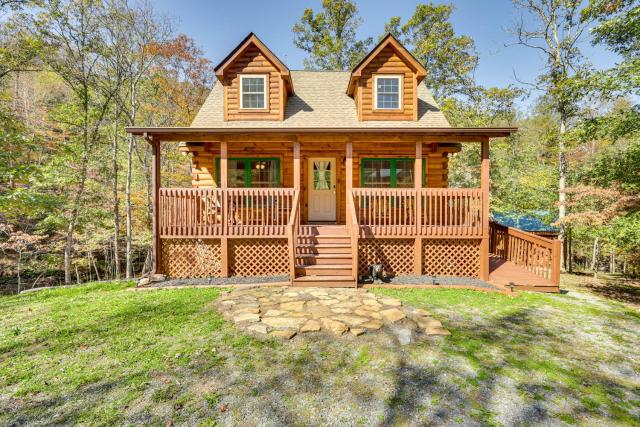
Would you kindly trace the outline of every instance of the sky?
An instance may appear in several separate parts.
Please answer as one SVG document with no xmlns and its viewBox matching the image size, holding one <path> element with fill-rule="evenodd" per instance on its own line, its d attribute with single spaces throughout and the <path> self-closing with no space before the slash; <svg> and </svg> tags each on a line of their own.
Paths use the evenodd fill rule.
<svg viewBox="0 0 640 427">
<path fill-rule="evenodd" d="M 291 28 L 301 17 L 305 8 L 310 7 L 316 11 L 321 10 L 321 0 L 306 1 L 298 0 L 150 0 L 159 14 L 167 15 L 173 22 L 177 31 L 192 37 L 208 58 L 216 65 L 250 32 L 254 32 L 291 70 L 302 69 L 306 53 L 294 46 Z M 544 59 L 539 51 L 521 46 L 513 46 L 514 38 L 507 31 L 521 16 L 509 0 L 449 0 L 456 7 L 451 18 L 456 33 L 471 36 L 475 42 L 480 61 L 475 75 L 477 83 L 482 85 L 503 87 L 509 84 L 521 85 L 518 81 L 533 82 L 544 66 Z M 384 25 L 391 16 L 401 16 L 403 22 L 410 17 L 419 1 L 411 0 L 356 0 L 363 21 L 357 35 L 362 38 L 372 36 L 375 40 L 384 32 Z M 581 48 L 592 64 L 598 68 L 612 66 L 618 60 L 614 54 L 585 42 Z M 527 105 L 534 97 L 522 101 Z"/>
</svg>

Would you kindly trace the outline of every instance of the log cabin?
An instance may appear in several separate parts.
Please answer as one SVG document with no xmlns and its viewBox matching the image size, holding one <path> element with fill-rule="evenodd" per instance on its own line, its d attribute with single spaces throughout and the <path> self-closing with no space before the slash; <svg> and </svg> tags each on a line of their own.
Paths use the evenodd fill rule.
<svg viewBox="0 0 640 427">
<path fill-rule="evenodd" d="M 385 276 L 411 276 L 469 278 L 543 291 L 558 291 L 559 278 L 559 242 L 490 222 L 489 146 L 492 139 L 509 137 L 517 128 L 452 128 L 423 81 L 428 71 L 393 35 L 387 35 L 350 71 L 292 71 L 252 32 L 215 67 L 216 82 L 190 127 L 133 127 L 126 130 L 149 141 L 153 154 L 153 272 L 173 278 L 283 276 L 294 286 L 356 286 L 367 277 L 371 264 L 382 264 Z M 164 143 L 177 143 L 192 162 L 192 188 L 160 188 L 160 145 Z M 448 184 L 449 159 L 460 151 L 463 143 L 477 148 L 480 158 L 480 188 L 450 188 Z"/>
</svg>

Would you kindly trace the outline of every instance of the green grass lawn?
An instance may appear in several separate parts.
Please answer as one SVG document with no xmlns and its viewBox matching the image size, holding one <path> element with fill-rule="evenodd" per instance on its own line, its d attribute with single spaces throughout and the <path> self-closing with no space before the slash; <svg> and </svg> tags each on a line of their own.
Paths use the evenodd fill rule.
<svg viewBox="0 0 640 427">
<path fill-rule="evenodd" d="M 212 307 L 220 289 L 184 289 L 138 292 L 126 291 L 131 284 L 96 284 L 0 298 L 0 425 L 102 424 L 209 425 L 319 425 L 329 423 L 351 425 L 498 424 L 563 424 L 638 425 L 640 417 L 640 315 L 635 308 L 586 293 L 570 292 L 565 295 L 523 294 L 516 297 L 462 290 L 375 290 L 401 299 L 406 303 L 430 310 L 453 335 L 399 348 L 391 334 L 334 340 L 319 336 L 298 337 L 290 342 L 261 342 L 235 331 Z"/>
</svg>

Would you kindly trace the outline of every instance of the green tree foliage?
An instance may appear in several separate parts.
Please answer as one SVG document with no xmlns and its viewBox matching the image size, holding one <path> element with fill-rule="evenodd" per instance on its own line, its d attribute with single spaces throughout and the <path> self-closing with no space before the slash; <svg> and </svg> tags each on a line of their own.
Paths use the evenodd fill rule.
<svg viewBox="0 0 640 427">
<path fill-rule="evenodd" d="M 449 4 L 439 4 L 427 3 L 417 5 L 413 15 L 403 24 L 398 16 L 392 17 L 385 26 L 385 32 L 394 34 L 403 44 L 409 48 L 417 59 L 424 65 L 428 72 L 425 82 L 435 95 L 439 99 L 456 95 L 463 95 L 472 96 L 478 94 L 474 92 L 475 84 L 473 75 L 479 61 L 474 42 L 469 36 L 456 34 L 450 21 L 454 7 Z"/>
<path fill-rule="evenodd" d="M 363 20 L 359 17 L 356 3 L 350 0 L 322 0 L 322 12 L 315 12 L 310 8 L 305 9 L 300 21 L 293 26 L 294 40 L 295 46 L 307 52 L 310 57 L 304 60 L 305 68 L 315 70 L 347 70 L 355 66 L 364 56 L 368 51 L 373 42 L 371 37 L 361 40 L 357 40 L 356 31 Z"/>
</svg>

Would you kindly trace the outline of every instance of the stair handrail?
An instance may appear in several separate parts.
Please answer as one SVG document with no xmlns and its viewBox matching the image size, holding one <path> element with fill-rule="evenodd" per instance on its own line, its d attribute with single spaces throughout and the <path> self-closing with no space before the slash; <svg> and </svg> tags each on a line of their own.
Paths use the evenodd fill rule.
<svg viewBox="0 0 640 427">
<path fill-rule="evenodd" d="M 348 227 L 351 242 L 352 262 L 352 278 L 354 279 L 357 287 L 358 277 L 358 242 L 360 230 L 360 227 L 355 207 L 355 194 L 353 190 L 350 190 L 347 198 L 348 202 L 350 216 L 350 220 Z"/>
<path fill-rule="evenodd" d="M 292 208 L 287 226 L 287 230 L 289 253 L 289 273 L 292 284 L 295 278 L 295 246 L 297 238 L 297 232 L 299 227 L 300 217 L 299 219 L 300 213 L 300 190 L 294 190 L 294 197 L 292 203 Z"/>
</svg>

